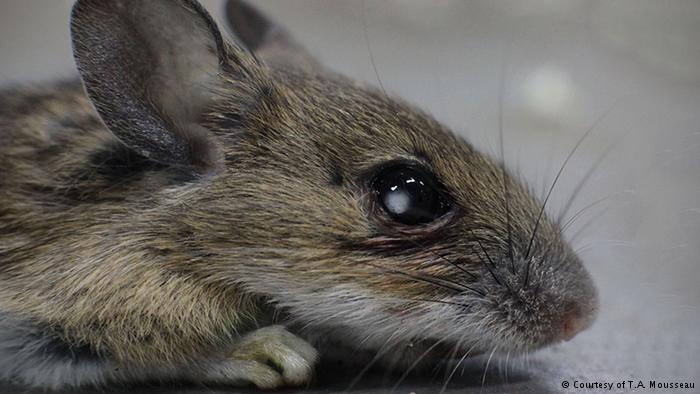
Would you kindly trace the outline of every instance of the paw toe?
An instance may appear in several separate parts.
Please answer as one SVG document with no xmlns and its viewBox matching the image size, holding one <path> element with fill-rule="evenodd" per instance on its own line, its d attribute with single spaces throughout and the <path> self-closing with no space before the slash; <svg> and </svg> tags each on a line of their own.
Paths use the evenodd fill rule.
<svg viewBox="0 0 700 394">
<path fill-rule="evenodd" d="M 281 387 L 285 385 L 285 379 L 277 371 L 263 364 L 256 363 L 251 366 L 251 370 L 248 376 L 250 382 L 260 389 L 273 389 Z"/>
</svg>

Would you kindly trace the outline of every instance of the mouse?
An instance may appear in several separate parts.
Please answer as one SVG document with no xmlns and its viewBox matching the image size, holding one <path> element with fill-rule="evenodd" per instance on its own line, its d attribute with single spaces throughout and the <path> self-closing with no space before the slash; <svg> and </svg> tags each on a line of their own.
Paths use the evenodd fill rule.
<svg viewBox="0 0 700 394">
<path fill-rule="evenodd" d="M 309 384 L 325 355 L 351 361 L 357 354 L 369 354 L 383 368 L 404 371 L 489 352 L 523 354 L 572 338 L 593 323 L 599 303 L 594 281 L 539 198 L 499 160 L 483 152 L 420 109 L 373 86 L 352 80 L 325 67 L 283 27 L 244 0 L 228 0 L 225 13 L 232 35 L 225 34 L 196 0 L 77 0 L 71 12 L 70 33 L 79 79 L 3 89 L 0 95 L 0 321 L 0 380 L 24 386 L 51 389 L 178 381 L 204 385 L 249 386 L 266 389 Z"/>
</svg>

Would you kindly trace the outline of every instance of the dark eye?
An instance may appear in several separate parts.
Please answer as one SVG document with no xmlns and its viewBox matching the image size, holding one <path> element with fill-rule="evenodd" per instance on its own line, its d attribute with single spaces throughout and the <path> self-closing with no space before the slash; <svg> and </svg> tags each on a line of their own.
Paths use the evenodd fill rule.
<svg viewBox="0 0 700 394">
<path fill-rule="evenodd" d="M 379 204 L 386 213 L 393 219 L 398 222 L 409 225 L 428 223 L 445 214 L 449 209 L 449 204 L 437 188 L 434 176 L 428 172 L 418 168 L 405 166 L 395 166 L 382 170 L 374 179 L 372 186 Z"/>
</svg>

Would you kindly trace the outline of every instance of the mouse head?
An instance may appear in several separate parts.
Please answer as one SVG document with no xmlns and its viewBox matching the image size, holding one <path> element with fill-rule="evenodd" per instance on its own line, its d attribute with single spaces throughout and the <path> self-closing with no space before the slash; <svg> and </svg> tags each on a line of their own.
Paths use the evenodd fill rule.
<svg viewBox="0 0 700 394">
<path fill-rule="evenodd" d="M 548 218 L 540 202 L 499 164 L 418 110 L 375 89 L 364 87 L 326 70 L 282 29 L 241 1 L 229 1 L 226 14 L 240 45 L 227 43 L 208 14 L 194 1 L 80 0 L 73 10 L 72 31 L 75 57 L 86 89 L 105 125 L 133 152 L 180 173 L 178 187 L 156 192 L 152 199 L 167 201 L 167 219 L 147 231 L 176 238 L 192 259 L 172 262 L 201 280 L 242 288 L 286 312 L 295 321 L 347 344 L 375 350 L 382 345 L 431 344 L 444 343 L 451 349 L 526 351 L 567 338 L 591 324 L 597 304 L 595 288 L 581 262 L 566 242 L 559 226 Z"/>
</svg>

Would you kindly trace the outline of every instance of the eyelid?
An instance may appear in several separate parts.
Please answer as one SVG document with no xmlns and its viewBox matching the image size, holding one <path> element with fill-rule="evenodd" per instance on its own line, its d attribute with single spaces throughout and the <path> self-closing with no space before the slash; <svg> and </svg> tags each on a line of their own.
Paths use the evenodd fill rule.
<svg viewBox="0 0 700 394">
<path fill-rule="evenodd" d="M 361 171 L 360 176 L 361 183 L 370 186 L 374 180 L 375 177 L 381 172 L 393 167 L 404 166 L 423 171 L 432 176 L 433 179 L 438 180 L 437 186 L 441 185 L 435 172 L 430 165 L 430 164 L 425 161 L 415 157 L 399 157 L 399 158 L 388 160 L 377 164 L 371 165 Z"/>
</svg>

